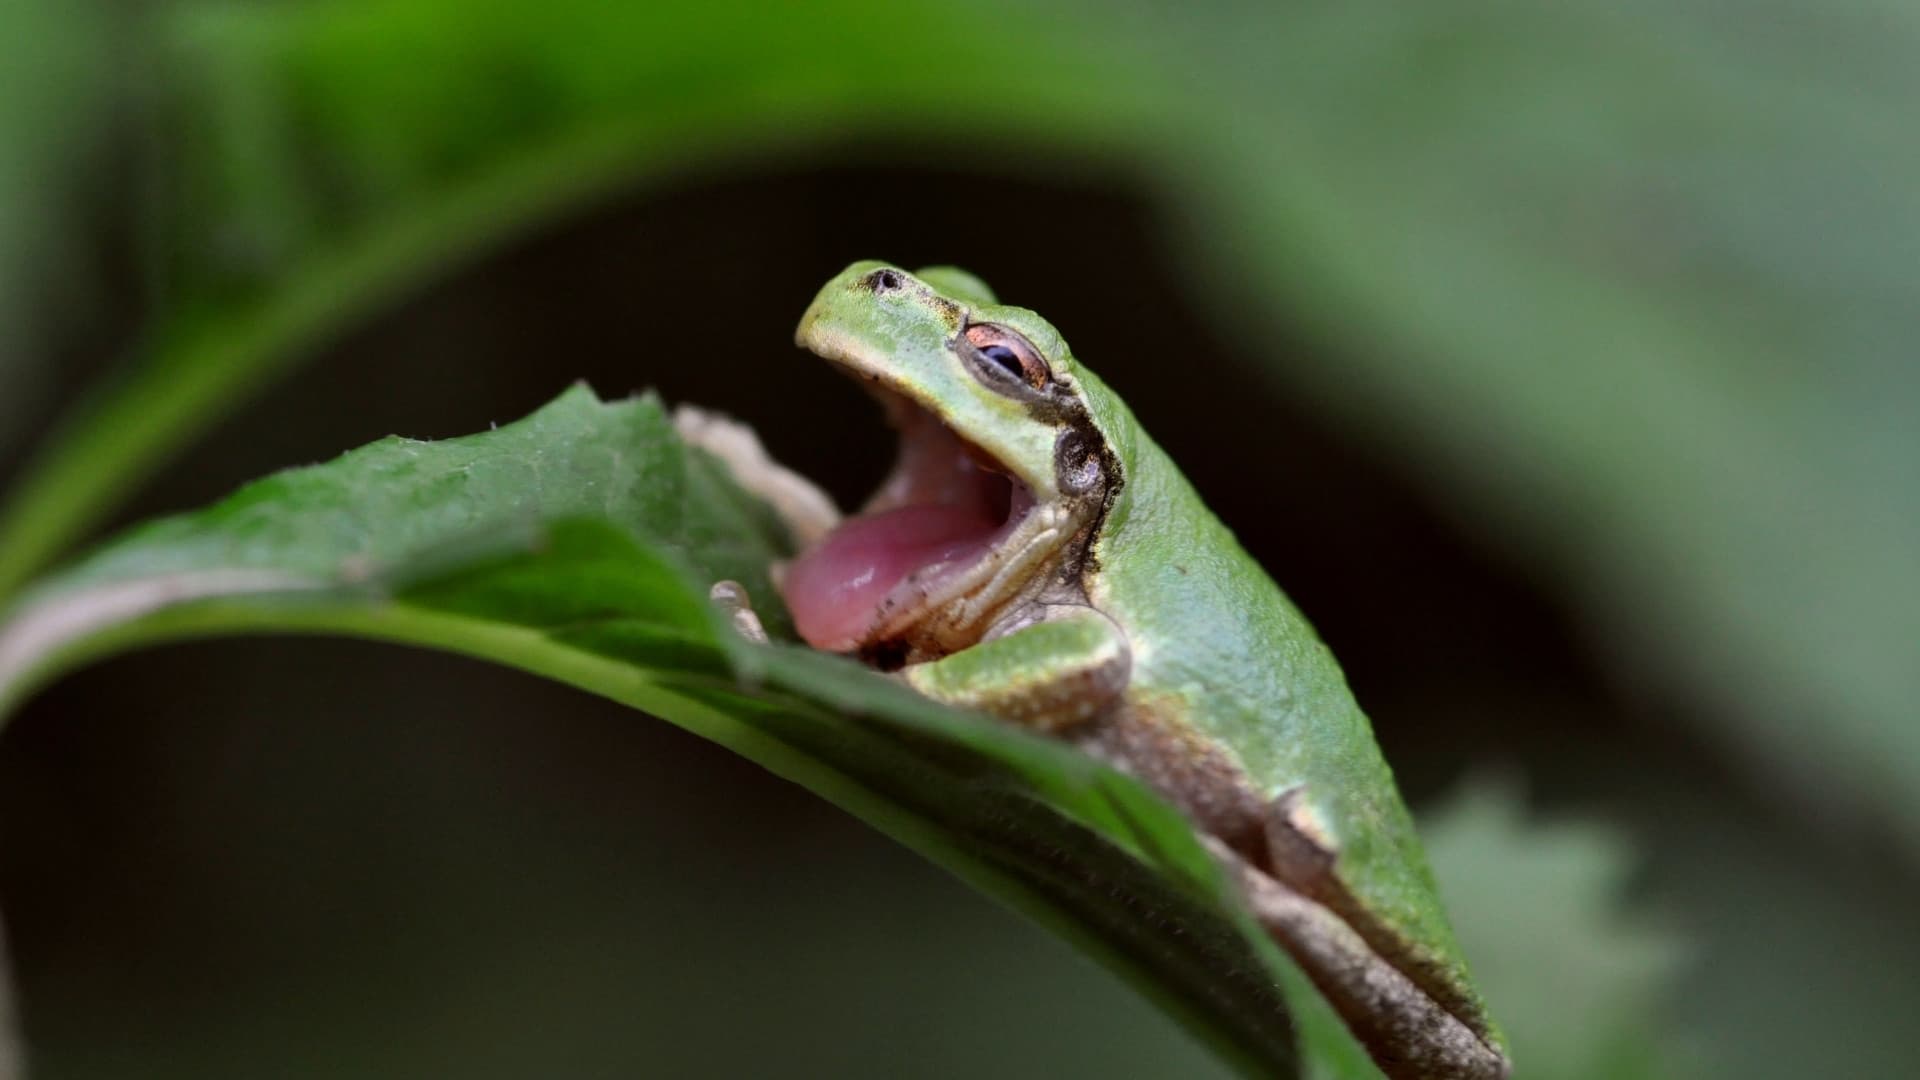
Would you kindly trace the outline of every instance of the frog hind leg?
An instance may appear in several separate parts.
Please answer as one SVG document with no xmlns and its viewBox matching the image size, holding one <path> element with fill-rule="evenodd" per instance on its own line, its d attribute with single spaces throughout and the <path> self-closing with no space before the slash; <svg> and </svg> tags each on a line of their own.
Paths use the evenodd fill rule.
<svg viewBox="0 0 1920 1080">
<path fill-rule="evenodd" d="M 1228 871 L 1256 921 L 1306 972 L 1392 1080 L 1503 1080 L 1510 1064 L 1488 1037 L 1473 1008 L 1448 992 L 1448 984 L 1394 948 L 1394 938 L 1338 878 L 1336 845 L 1302 786 L 1270 799 L 1261 797 L 1238 764 L 1205 739 L 1196 739 L 1176 703 L 1132 694 L 1121 707 L 1073 735 L 1083 748 L 1148 784 L 1175 804 L 1200 828 L 1202 842 Z"/>
<path fill-rule="evenodd" d="M 1248 861 L 1221 841 L 1208 836 L 1206 845 L 1234 878 L 1238 890 L 1257 922 L 1304 970 L 1391 1080 L 1507 1080 L 1511 1062 L 1483 1036 L 1381 955 L 1348 921 L 1325 903 Z"/>
<path fill-rule="evenodd" d="M 1507 1060 L 1471 1027 L 1394 965 L 1355 924 L 1356 907 L 1333 871 L 1335 852 L 1301 788 L 1270 801 L 1260 799 L 1236 764 L 1196 737 L 1171 703 L 1157 709 L 1153 701 L 1125 692 L 1131 673 L 1131 649 L 1113 622 L 1091 608 L 1061 608 L 1034 622 L 938 660 L 909 665 L 898 675 L 928 698 L 984 711 L 1033 730 L 1063 736 L 1168 796 L 1203 829 L 1203 841 L 1233 876 L 1256 921 L 1301 965 L 1392 1080 L 1501 1080 L 1509 1074 Z"/>
<path fill-rule="evenodd" d="M 1171 697 L 1157 698 L 1133 692 L 1117 708 L 1073 736 L 1079 748 L 1146 784 L 1175 805 L 1207 835 L 1217 839 L 1256 866 L 1265 867 L 1264 805 L 1237 761 L 1212 742 L 1197 735 L 1180 702 Z"/>
</svg>

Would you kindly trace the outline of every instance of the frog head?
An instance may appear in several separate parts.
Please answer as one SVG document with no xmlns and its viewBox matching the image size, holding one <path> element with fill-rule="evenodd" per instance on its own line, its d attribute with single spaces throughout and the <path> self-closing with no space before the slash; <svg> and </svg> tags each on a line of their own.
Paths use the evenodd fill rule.
<svg viewBox="0 0 1920 1080">
<path fill-rule="evenodd" d="M 824 286 L 801 320 L 796 343 L 864 382 L 882 403 L 901 440 L 894 468 L 862 509 L 793 562 L 781 588 L 802 635 L 815 647 L 857 654 L 884 667 L 936 658 L 1018 625 L 1037 605 L 1084 600 L 1080 582 L 1090 535 L 1119 480 L 1113 457 L 1093 421 L 1066 344 L 1050 324 L 1027 309 L 998 304 L 984 282 L 952 267 L 911 272 L 870 260 L 854 264 Z"/>
</svg>

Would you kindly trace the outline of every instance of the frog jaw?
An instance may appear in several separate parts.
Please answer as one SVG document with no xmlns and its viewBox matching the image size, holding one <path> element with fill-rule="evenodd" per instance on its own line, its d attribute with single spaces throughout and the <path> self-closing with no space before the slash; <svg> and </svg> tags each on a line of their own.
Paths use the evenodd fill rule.
<svg viewBox="0 0 1920 1080">
<path fill-rule="evenodd" d="M 1047 585 L 1057 580 L 1098 504 L 1084 499 L 1041 498 L 987 454 L 903 394 L 875 386 L 875 390 L 900 438 L 895 467 L 861 509 L 803 552 L 786 569 L 780 588 L 803 638 L 819 649 L 856 654 L 883 669 L 935 658 L 975 645 L 997 627 L 1018 622 L 1025 605 L 1039 601 Z"/>
</svg>

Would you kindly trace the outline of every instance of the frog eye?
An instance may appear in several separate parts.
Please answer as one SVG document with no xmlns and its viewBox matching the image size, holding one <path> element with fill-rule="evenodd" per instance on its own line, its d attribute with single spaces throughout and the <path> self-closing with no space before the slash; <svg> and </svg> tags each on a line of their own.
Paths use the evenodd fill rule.
<svg viewBox="0 0 1920 1080">
<path fill-rule="evenodd" d="M 973 349 L 971 360 L 977 376 L 990 385 L 1015 380 L 1035 390 L 1043 390 L 1052 379 L 1050 370 L 1035 348 L 1021 335 L 1007 328 L 992 323 L 974 323 L 965 328 L 964 336 Z"/>
</svg>

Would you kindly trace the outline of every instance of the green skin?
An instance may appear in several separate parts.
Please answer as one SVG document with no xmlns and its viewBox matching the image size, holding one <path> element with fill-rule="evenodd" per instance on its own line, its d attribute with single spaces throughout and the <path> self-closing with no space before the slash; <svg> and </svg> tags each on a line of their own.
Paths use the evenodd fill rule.
<svg viewBox="0 0 1920 1080">
<path fill-rule="evenodd" d="M 1032 494 L 1038 518 L 1058 526 L 1009 544 L 1008 571 L 955 597 L 930 596 L 846 651 L 904 659 L 903 677 L 920 692 L 1070 738 L 1157 787 L 1218 841 L 1215 851 L 1250 883 L 1249 904 L 1321 987 L 1384 1067 L 1395 1076 L 1502 1077 L 1508 1068 L 1471 988 L 1408 814 L 1363 714 L 1328 648 L 1112 392 L 1073 357 L 1055 328 L 1029 310 L 1000 304 L 980 280 L 950 267 L 909 273 L 882 263 L 862 261 L 827 283 L 806 313 L 796 336 L 802 346 L 924 409 L 987 455 Z M 1042 387 L 986 377 L 969 333 L 1028 347 L 1044 364 Z M 1305 922 L 1267 911 L 1263 896 L 1306 905 Z"/>
</svg>

